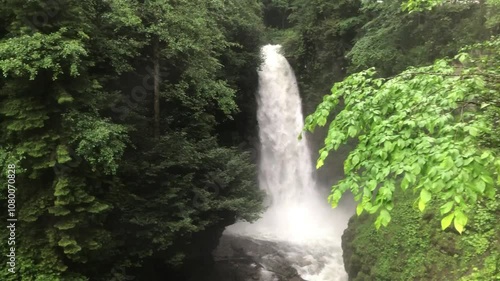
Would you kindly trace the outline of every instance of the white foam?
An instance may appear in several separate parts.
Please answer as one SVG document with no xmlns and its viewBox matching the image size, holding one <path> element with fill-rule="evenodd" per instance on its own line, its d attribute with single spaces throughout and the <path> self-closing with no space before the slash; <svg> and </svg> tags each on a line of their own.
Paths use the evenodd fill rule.
<svg viewBox="0 0 500 281">
<path fill-rule="evenodd" d="M 260 152 L 259 167 L 259 185 L 268 195 L 269 207 L 261 219 L 254 223 L 239 222 L 227 228 L 227 233 L 247 236 L 272 241 L 282 241 L 292 246 L 283 249 L 289 261 L 303 278 L 310 281 L 339 281 L 348 280 L 344 269 L 340 245 L 342 232 L 346 228 L 348 219 L 352 211 L 340 208 L 333 211 L 327 201 L 327 196 L 313 179 L 313 166 L 306 136 L 299 142 L 298 137 L 303 128 L 303 118 L 300 96 L 294 72 L 284 56 L 280 52 L 281 45 L 268 45 L 261 48 L 264 62 L 259 71 L 259 82 L 257 118 L 259 125 Z"/>
</svg>

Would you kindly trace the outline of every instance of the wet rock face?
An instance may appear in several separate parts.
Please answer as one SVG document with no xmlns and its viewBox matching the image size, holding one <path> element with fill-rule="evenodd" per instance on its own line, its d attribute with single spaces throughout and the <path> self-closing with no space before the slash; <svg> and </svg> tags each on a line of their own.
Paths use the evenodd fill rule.
<svg viewBox="0 0 500 281">
<path fill-rule="evenodd" d="M 192 281 L 305 281 L 298 274 L 296 269 L 292 267 L 281 253 L 279 249 L 281 245 L 274 242 L 259 240 L 246 237 L 240 237 L 227 235 L 223 235 L 219 241 L 219 245 L 213 253 L 214 263 L 210 272 L 201 273 L 192 279 Z"/>
<path fill-rule="evenodd" d="M 356 218 L 352 218 L 349 222 L 348 227 L 344 232 L 342 238 L 343 260 L 344 260 L 345 268 L 348 274 L 350 280 L 357 276 L 361 269 L 362 265 L 359 259 L 354 250 L 353 242 L 355 237 L 356 231 L 355 226 L 354 226 Z"/>
</svg>

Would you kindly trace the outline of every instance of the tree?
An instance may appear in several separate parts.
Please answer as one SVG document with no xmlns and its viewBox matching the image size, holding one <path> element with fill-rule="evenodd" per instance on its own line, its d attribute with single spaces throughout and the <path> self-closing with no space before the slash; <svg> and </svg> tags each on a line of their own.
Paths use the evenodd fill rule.
<svg viewBox="0 0 500 281">
<path fill-rule="evenodd" d="M 394 75 L 401 72 L 410 66 L 422 66 L 430 63 L 437 59 L 454 55 L 464 46 L 489 39 L 491 32 L 485 24 L 485 7 L 476 3 L 462 3 L 458 4 L 448 3 L 436 7 L 431 11 L 426 11 L 408 13 L 401 9 L 402 1 L 398 0 L 389 0 L 381 3 L 372 1 L 364 2 L 362 10 L 366 20 L 358 33 L 353 47 L 347 52 L 346 57 L 351 61 L 348 70 L 351 74 L 371 67 L 376 67 L 378 74 L 385 77 Z"/>
<path fill-rule="evenodd" d="M 294 36 L 284 43 L 285 48 L 296 73 L 301 86 L 301 91 L 305 104 L 305 111 L 310 113 L 313 109 L 310 105 L 316 105 L 321 99 L 321 94 L 331 86 L 332 81 L 340 81 L 345 74 L 344 68 L 346 64 L 345 53 L 352 48 L 352 43 L 357 30 L 364 21 L 363 16 L 359 12 L 361 1 L 324 1 L 318 0 L 312 1 L 294 0 L 291 6 L 292 11 L 289 17 L 291 23 Z"/>
<path fill-rule="evenodd" d="M 324 126 L 331 111 L 343 100 L 345 106 L 330 124 L 324 147 L 320 152 L 317 167 L 321 167 L 329 152 L 336 149 L 350 138 L 357 138 L 358 144 L 344 163 L 346 178 L 333 187 L 329 200 L 335 207 L 344 192 L 350 189 L 358 203 L 357 211 L 358 215 L 365 211 L 379 214 L 375 223 L 377 228 L 390 222 L 390 211 L 394 208 L 393 194 L 396 187 L 406 190 L 411 189 L 420 193 L 418 207 L 422 212 L 431 199 L 441 201 L 442 228 L 446 229 L 453 222 L 455 229 L 461 233 L 467 223 L 467 215 L 477 202 L 483 200 L 493 200 L 500 183 L 500 156 L 497 144 L 498 137 L 495 133 L 498 127 L 499 93 L 500 74 L 499 70 L 500 39 L 493 40 L 471 46 L 452 59 L 442 59 L 429 66 L 409 69 L 393 77 L 387 78 L 376 78 L 374 68 L 350 76 L 332 88 L 332 95 L 326 96 L 313 115 L 307 116 L 305 128 L 311 131 L 318 125 Z"/>
<path fill-rule="evenodd" d="M 258 8 L 253 1 L 71 1 L 57 2 L 8 0 L 0 9 L 0 72 L 0 125 L 4 132 L 0 137 L 0 159 L 3 175 L 8 163 L 17 166 L 17 193 L 21 238 L 18 247 L 18 275 L 9 275 L 5 269 L 0 275 L 2 280 L 125 280 L 131 274 L 148 281 L 158 277 L 148 271 L 159 263 L 169 270 L 200 253 L 197 235 L 215 236 L 236 219 L 254 220 L 260 212 L 262 195 L 256 187 L 253 164 L 248 153 L 233 147 L 233 141 L 219 141 L 219 123 L 229 120 L 237 113 L 236 95 L 247 91 L 241 88 L 246 82 L 224 72 L 243 73 L 255 70 L 253 59 L 258 56 L 258 49 L 244 40 L 256 39 L 254 26 L 259 24 L 246 22 L 258 17 Z M 153 64 L 153 86 L 149 85 L 148 67 Z M 2 196 L 8 193 L 2 185 Z"/>
<path fill-rule="evenodd" d="M 118 31 L 112 38 L 108 33 L 117 20 L 125 20 L 119 15 L 102 12 L 101 5 L 92 1 L 71 1 L 53 3 L 52 7 L 43 1 L 31 1 L 27 3 L 7 0 L 1 8 L 2 18 L 7 20 L 2 28 L 6 31 L 0 42 L 0 67 L 3 74 L 0 106 L 1 124 L 4 132 L 1 137 L 1 158 L 3 164 L 14 163 L 17 168 L 19 231 L 23 236 L 18 245 L 18 276 L 6 275 L 7 271 L 2 269 L 2 280 L 18 280 L 19 275 L 28 280 L 36 276 L 40 279 L 53 280 L 83 280 L 83 276 L 67 268 L 73 263 L 85 263 L 94 254 L 104 258 L 108 249 L 112 248 L 110 231 L 102 226 L 112 205 L 102 191 L 114 185 L 112 179 L 116 172 L 128 140 L 126 128 L 99 114 L 102 102 L 109 94 L 104 88 L 112 78 L 130 67 L 122 58 L 120 54 L 133 55 L 138 42 L 123 37 Z M 117 40 L 125 43 L 119 53 L 114 52 Z"/>
<path fill-rule="evenodd" d="M 291 1 L 289 0 L 263 0 L 263 14 L 264 22 L 268 28 L 269 27 L 283 29 L 287 28 L 289 25 L 288 16 L 290 15 L 290 11 Z"/>
</svg>

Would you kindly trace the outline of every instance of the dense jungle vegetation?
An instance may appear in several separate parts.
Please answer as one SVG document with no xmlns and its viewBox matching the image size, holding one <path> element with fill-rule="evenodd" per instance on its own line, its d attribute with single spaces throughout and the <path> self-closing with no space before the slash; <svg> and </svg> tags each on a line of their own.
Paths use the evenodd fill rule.
<svg viewBox="0 0 500 281">
<path fill-rule="evenodd" d="M 163 280 L 162 271 L 179 268 L 185 262 L 209 253 L 222 229 L 236 219 L 254 220 L 261 209 L 261 195 L 255 183 L 255 170 L 246 139 L 254 121 L 251 102 L 256 86 L 256 69 L 259 63 L 260 36 L 262 29 L 259 3 L 252 1 L 191 1 L 3 1 L 0 10 L 0 68 L 2 72 L 0 113 L 2 130 L 0 158 L 5 172 L 9 163 L 16 166 L 17 206 L 19 223 L 17 275 L 9 274 L 3 262 L 0 280 L 127 280 L 128 276 L 137 276 L 136 280 Z M 1 240 L 6 241 L 8 233 L 2 230 Z M 2 242 L 1 251 L 7 253 L 7 244 Z M 6 186 L 2 185 L 2 197 L 7 195 Z"/>
<path fill-rule="evenodd" d="M 353 17 L 342 13 L 338 3 L 318 7 L 322 13 L 338 14 L 334 19 L 317 17 L 324 24 L 307 25 L 289 40 L 289 44 L 298 46 L 297 62 L 305 68 L 303 80 L 313 100 L 325 80 L 336 80 L 333 76 L 311 75 L 309 68 L 318 69 L 318 73 L 328 73 L 320 62 L 327 58 L 338 61 L 348 59 L 343 66 L 347 76 L 333 86 L 330 95 L 324 96 L 321 103 L 306 120 L 306 130 L 313 131 L 318 126 L 329 124 L 323 145 L 319 152 L 317 168 L 321 168 L 329 154 L 348 142 L 354 143 L 344 163 L 345 177 L 333 186 L 329 201 L 335 207 L 344 193 L 350 191 L 358 203 L 356 211 L 358 216 L 352 219 L 343 237 L 344 262 L 351 280 L 500 280 L 500 197 L 498 193 L 500 182 L 500 146 L 498 130 L 500 121 L 500 64 L 499 15 L 500 1 L 449 2 L 445 1 L 380 1 L 376 3 L 362 2 L 358 8 L 364 12 Z M 343 35 L 350 39 L 353 27 L 356 31 L 354 40 L 344 41 L 347 48 L 342 49 L 341 40 L 326 39 L 318 42 L 309 39 L 309 34 L 337 36 Z M 337 45 L 338 54 L 334 55 L 325 41 Z"/>
<path fill-rule="evenodd" d="M 496 0 L 463 1 L 251 0 L 80 0 L 3 0 L 0 10 L 0 161 L 2 165 L 1 220 L 8 219 L 8 170 L 15 164 L 16 210 L 16 274 L 8 272 L 8 264 L 2 262 L 0 279 L 29 281 L 136 280 L 185 280 L 194 266 L 210 262 L 210 254 L 224 228 L 239 219 L 253 221 L 261 214 L 263 194 L 257 188 L 254 147 L 256 137 L 255 98 L 260 45 L 280 42 L 296 72 L 307 115 L 306 129 L 330 125 L 315 132 L 320 176 L 327 178 L 335 150 L 350 145 L 345 164 L 345 178 L 334 185 L 329 200 L 335 205 L 344 192 L 352 192 L 360 203 L 343 237 L 344 261 L 351 280 L 500 280 L 500 195 L 500 124 L 500 2 Z M 8 231 L 0 231 L 1 253 L 9 253 Z"/>
</svg>

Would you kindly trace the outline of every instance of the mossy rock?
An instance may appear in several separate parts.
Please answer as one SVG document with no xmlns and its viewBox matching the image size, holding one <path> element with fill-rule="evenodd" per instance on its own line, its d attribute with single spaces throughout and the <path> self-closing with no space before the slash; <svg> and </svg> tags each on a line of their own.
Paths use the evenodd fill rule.
<svg viewBox="0 0 500 281">
<path fill-rule="evenodd" d="M 342 237 L 342 244 L 345 267 L 351 281 L 405 281 L 412 280 L 435 281 L 459 280 L 464 281 L 487 281 L 500 280 L 500 220 L 500 198 L 486 202 L 479 202 L 477 207 L 471 215 L 467 229 L 462 235 L 451 229 L 445 231 L 441 230 L 439 210 L 440 202 L 433 202 L 427 209 L 425 213 L 421 213 L 414 207 L 414 203 L 418 196 L 411 193 L 396 192 L 394 199 L 395 206 L 391 214 L 392 220 L 388 227 L 376 230 L 374 224 L 375 216 L 366 214 L 352 217 Z"/>
</svg>

